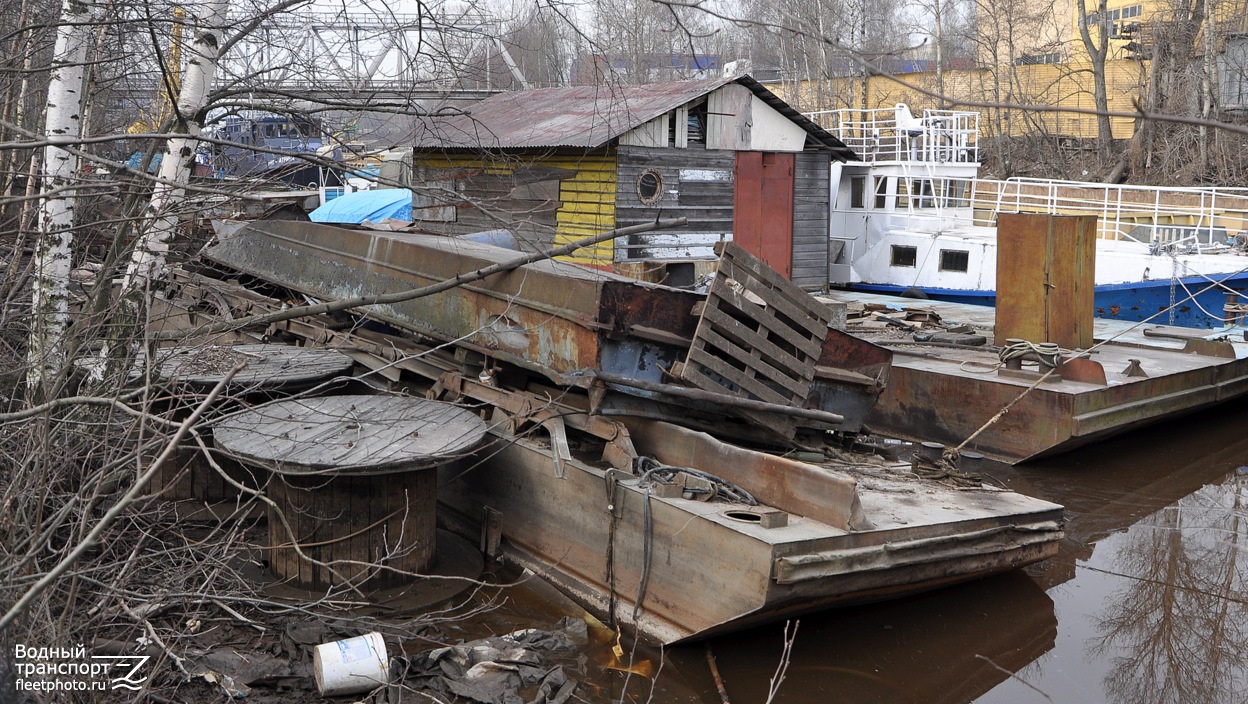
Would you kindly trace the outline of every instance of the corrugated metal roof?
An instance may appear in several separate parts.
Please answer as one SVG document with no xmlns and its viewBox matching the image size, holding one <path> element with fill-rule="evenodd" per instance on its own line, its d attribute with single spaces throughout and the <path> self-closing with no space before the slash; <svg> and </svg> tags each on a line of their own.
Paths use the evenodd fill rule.
<svg viewBox="0 0 1248 704">
<path fill-rule="evenodd" d="M 802 115 L 752 78 L 739 76 L 712 79 L 625 86 L 584 86 L 527 90 L 499 94 L 474 105 L 463 114 L 420 119 L 414 141 L 416 148 L 467 149 L 513 149 L 567 147 L 598 148 L 656 117 L 735 81 L 748 88 L 759 98 L 804 128 L 815 141 L 831 149 L 839 159 L 858 160 L 852 151 L 832 135 Z"/>
</svg>

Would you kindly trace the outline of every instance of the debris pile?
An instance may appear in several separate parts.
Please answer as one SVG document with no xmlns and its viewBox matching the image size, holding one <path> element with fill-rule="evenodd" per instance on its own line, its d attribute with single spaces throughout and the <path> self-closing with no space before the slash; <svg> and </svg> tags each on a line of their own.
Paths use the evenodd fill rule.
<svg viewBox="0 0 1248 704">
<path fill-rule="evenodd" d="M 571 699 L 579 683 L 566 674 L 563 667 L 549 663 L 547 653 L 560 651 L 572 652 L 588 644 L 587 624 L 581 619 L 564 617 L 553 630 L 526 629 L 499 636 L 441 648 L 407 658 L 400 670 L 400 687 L 414 689 L 420 697 L 434 701 L 488 704 L 563 704 Z"/>
<path fill-rule="evenodd" d="M 903 344 L 908 342 L 938 346 L 982 347 L 988 344 L 987 332 L 970 324 L 943 320 L 936 311 L 919 307 L 898 308 L 884 304 L 852 302 L 847 305 L 847 331 L 854 334 L 869 334 L 877 344 Z"/>
</svg>

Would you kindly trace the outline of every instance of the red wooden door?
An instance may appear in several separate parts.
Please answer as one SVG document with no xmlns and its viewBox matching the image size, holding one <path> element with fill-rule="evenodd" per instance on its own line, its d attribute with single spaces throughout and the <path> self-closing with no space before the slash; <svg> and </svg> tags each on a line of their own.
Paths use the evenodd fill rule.
<svg viewBox="0 0 1248 704">
<path fill-rule="evenodd" d="M 791 278 L 792 254 L 795 157 L 793 153 L 743 151 L 736 154 L 735 168 L 733 240 L 740 246 L 778 271 L 787 278 Z"/>
</svg>

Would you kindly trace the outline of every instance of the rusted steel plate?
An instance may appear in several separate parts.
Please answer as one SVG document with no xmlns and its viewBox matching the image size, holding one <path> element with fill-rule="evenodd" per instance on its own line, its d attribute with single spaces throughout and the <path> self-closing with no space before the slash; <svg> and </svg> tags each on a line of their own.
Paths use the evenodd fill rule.
<svg viewBox="0 0 1248 704">
<path fill-rule="evenodd" d="M 684 355 L 701 319 L 693 313 L 700 295 L 555 262 L 541 262 L 428 297 L 365 308 L 368 316 L 437 340 L 448 341 L 537 372 L 565 384 L 569 373 L 598 368 L 646 381 L 667 381 L 665 374 Z M 515 257 L 509 251 L 452 238 L 355 230 L 309 223 L 255 222 L 206 252 L 210 259 L 266 280 L 322 299 L 340 299 L 410 290 Z M 802 406 L 809 400 L 816 409 L 847 415 L 846 431 L 857 430 L 887 375 L 889 353 L 867 343 L 851 343 L 841 334 L 830 348 L 822 345 L 830 312 L 822 305 L 761 265 L 740 265 L 732 272 L 766 298 L 759 317 L 771 324 L 747 336 L 725 329 L 723 339 L 735 338 L 731 361 L 754 358 L 750 381 L 756 393 L 780 389 L 770 401 Z M 793 433 L 792 424 L 768 418 L 762 425 Z M 825 373 L 814 379 L 816 363 L 824 368 L 843 367 L 847 374 Z M 720 322 L 742 315 L 730 306 Z M 765 351 L 782 360 L 762 358 Z M 732 291 L 728 297 L 745 299 Z"/>
<path fill-rule="evenodd" d="M 797 514 L 775 529 L 733 516 L 759 510 L 740 505 L 659 497 L 639 486 L 636 477 L 595 467 L 575 459 L 565 462 L 566 478 L 556 478 L 549 449 L 520 438 L 489 453 L 469 472 L 458 469 L 441 474 L 441 517 L 464 536 L 479 536 L 484 506 L 499 513 L 505 556 L 543 575 L 602 619 L 613 606 L 616 622 L 653 640 L 668 643 L 720 633 L 829 606 L 898 596 L 1022 566 L 1054 554 L 1061 537 L 1061 507 L 1008 492 L 969 492 L 924 485 L 923 493 L 936 492 L 929 501 L 897 503 L 900 486 L 856 489 L 873 508 L 864 527 L 847 531 Z M 784 495 L 817 480 L 821 470 L 810 466 L 794 487 L 772 487 L 773 497 L 807 504 L 803 511 L 818 513 L 818 502 L 829 502 L 822 510 L 838 516 L 854 505 L 853 493 L 809 487 L 804 496 Z M 737 456 L 727 457 L 705 446 L 693 449 L 688 458 L 694 468 L 712 472 L 733 465 L 742 470 L 754 463 Z M 830 571 L 813 566 L 840 550 L 867 558 L 876 569 Z M 932 549 L 926 559 L 887 560 L 892 546 L 920 547 L 924 538 Z M 653 455 L 674 442 L 661 432 L 636 439 L 639 453 Z M 633 608 L 639 591 L 619 586 L 640 584 L 646 574 L 640 608 Z M 775 474 L 752 479 L 760 485 L 786 474 L 777 467 Z M 653 544 L 647 565 L 647 536 L 667 536 Z M 806 569 L 788 568 L 805 562 Z"/>
<path fill-rule="evenodd" d="M 1062 362 L 1057 369 L 1063 379 L 1092 383 L 1102 386 L 1107 386 L 1107 381 L 1104 367 L 1099 363 L 1089 359 L 1075 358 Z"/>
<path fill-rule="evenodd" d="M 719 476 L 747 490 L 765 505 L 817 520 L 827 525 L 846 530 L 865 528 L 865 520 L 858 500 L 856 480 L 848 474 L 821 469 L 804 463 L 751 451 L 721 442 L 704 433 L 663 422 L 639 419 L 625 419 L 630 434 L 638 447 L 642 447 L 662 463 L 681 467 L 715 466 Z"/>
<path fill-rule="evenodd" d="M 968 379 L 959 375 L 937 373 L 904 365 L 894 365 L 889 383 L 877 405 L 868 416 L 868 422 L 880 432 L 915 441 L 934 441 L 953 446 L 963 442 L 1007 404 L 1015 400 L 1028 384 L 1024 383 L 998 383 Z M 1014 406 L 967 448 L 1006 462 L 1016 462 L 1071 439 L 1073 432 L 1073 399 L 1070 395 L 1049 393 L 1039 386 Z"/>
<path fill-rule="evenodd" d="M 993 458 L 1010 463 L 1064 452 L 1089 442 L 1200 409 L 1248 392 L 1248 360 L 1197 359 L 1173 351 L 1104 347 L 1100 351 L 1108 357 L 1110 384 L 1074 380 L 1044 383 L 1030 391 L 967 447 Z M 957 360 L 949 361 L 942 372 L 940 363 L 909 359 L 892 367 L 889 385 L 867 420 L 880 432 L 914 440 L 932 440 L 951 445 L 960 444 L 1030 386 L 1027 380 L 1005 380 L 959 373 Z M 1126 356 L 1141 357 L 1149 377 L 1125 377 L 1113 370 L 1125 365 Z"/>
<path fill-rule="evenodd" d="M 599 308 L 602 284 L 609 276 L 548 260 L 430 296 L 394 304 L 366 307 L 369 316 L 441 340 L 456 340 L 504 360 L 551 375 L 599 365 Z M 308 223 L 267 221 L 254 223 L 205 253 L 212 260 L 318 298 L 341 299 L 403 291 L 441 281 L 517 256 L 511 251 L 458 239 L 433 236 L 369 232 Z"/>
</svg>

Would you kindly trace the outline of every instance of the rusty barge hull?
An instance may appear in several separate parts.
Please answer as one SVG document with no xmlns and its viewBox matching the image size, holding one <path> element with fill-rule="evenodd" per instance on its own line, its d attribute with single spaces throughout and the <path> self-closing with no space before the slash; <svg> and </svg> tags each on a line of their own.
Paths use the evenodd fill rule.
<svg viewBox="0 0 1248 704">
<path fill-rule="evenodd" d="M 1093 442 L 1206 409 L 1248 392 L 1248 360 L 1203 359 L 1209 364 L 1127 386 L 1093 388 L 1069 381 L 1041 385 L 1011 407 L 1007 413 L 968 447 L 1000 461 L 1015 463 L 1064 453 Z M 873 429 L 913 441 L 930 440 L 956 446 L 990 420 L 1001 409 L 1012 402 L 1027 388 L 1027 384 L 1002 383 L 964 377 L 954 372 L 945 373 L 902 361 L 895 365 L 887 391 L 869 417 Z M 1160 362 L 1163 356 L 1131 350 L 1127 355 Z M 1120 361 L 1124 369 L 1129 363 L 1125 357 Z M 1171 352 L 1164 356 L 1179 357 L 1179 353 Z"/>
<path fill-rule="evenodd" d="M 563 385 L 589 386 L 594 378 L 585 371 L 600 370 L 644 382 L 668 382 L 672 368 L 687 357 L 697 331 L 705 295 L 654 284 L 548 259 L 430 296 L 362 309 L 370 318 L 516 366 Z M 285 221 L 250 222 L 204 252 L 206 259 L 261 279 L 324 300 L 339 300 L 415 289 L 517 258 L 518 252 L 462 239 L 432 235 L 357 230 L 313 223 Z M 892 355 L 889 351 L 831 329 L 821 347 L 805 399 L 806 407 L 843 415 L 839 430 L 857 431 L 886 384 Z M 633 413 L 630 399 L 656 400 L 654 394 L 616 386 L 615 402 L 604 402 L 601 413 Z M 681 407 L 710 411 L 714 405 L 686 402 Z"/>
<path fill-rule="evenodd" d="M 1206 331 L 1096 319 L 1093 334 L 1099 344 L 1088 363 L 1034 387 L 1037 375 L 1014 375 L 995 368 L 1000 363 L 995 350 L 969 347 L 957 349 L 897 343 L 889 384 L 868 417 L 875 431 L 914 441 L 937 441 L 954 447 L 987 425 L 967 448 L 1009 464 L 1060 454 L 1093 442 L 1212 407 L 1248 393 L 1248 342 L 1231 340 L 1215 341 L 1199 339 Z M 985 330 L 993 325 L 993 308 L 838 292 L 835 299 L 935 311 L 944 319 L 968 323 Z M 1008 411 L 989 424 L 1008 405 Z"/>
<path fill-rule="evenodd" d="M 533 570 L 592 612 L 656 643 L 676 643 L 830 607 L 893 598 L 1021 567 L 1055 555 L 1063 535 L 1061 506 L 994 488 L 956 489 L 914 477 L 905 466 L 877 466 L 871 471 L 812 465 L 727 444 L 706 434 L 654 420 L 593 416 L 578 396 L 507 390 L 464 374 L 451 350 L 434 350 L 398 332 L 383 333 L 365 328 L 331 329 L 337 321 L 324 316 L 281 323 L 269 333 L 369 355 L 389 365 L 387 379 L 408 387 L 412 374 L 434 383 L 431 394 L 446 400 L 464 400 L 488 411 L 497 442 L 467 464 L 439 471 L 438 522 L 484 547 L 486 551 Z M 177 277 L 164 324 L 193 329 L 202 314 L 218 319 L 278 309 L 282 303 L 227 282 L 190 274 Z M 721 477 L 753 495 L 759 504 L 696 501 L 669 486 L 645 486 L 635 468 L 640 455 L 671 466 L 699 469 Z M 557 417 L 559 433 L 548 423 Z"/>
<path fill-rule="evenodd" d="M 502 557 L 535 571 L 603 620 L 611 618 L 649 640 L 666 644 L 701 638 L 818 610 L 903 596 L 1020 567 L 1055 555 L 1062 535 L 1061 506 L 996 489 L 956 490 L 933 483 L 877 479 L 857 481 L 839 472 L 724 445 L 706 435 L 647 420 L 648 430 L 630 422 L 638 452 L 698 465 L 758 487 L 804 482 L 820 495 L 801 496 L 807 513 L 826 513 L 823 520 L 790 513 L 766 502 L 757 507 L 660 497 L 640 486 L 640 478 L 577 460 L 563 463 L 564 477 L 557 476 L 549 449 L 523 439 L 510 438 L 472 471 L 444 471 L 439 488 L 440 518 L 459 533 L 474 539 L 493 532 Z M 766 528 L 778 513 L 786 520 Z M 769 500 L 784 504 L 785 491 Z"/>
</svg>

